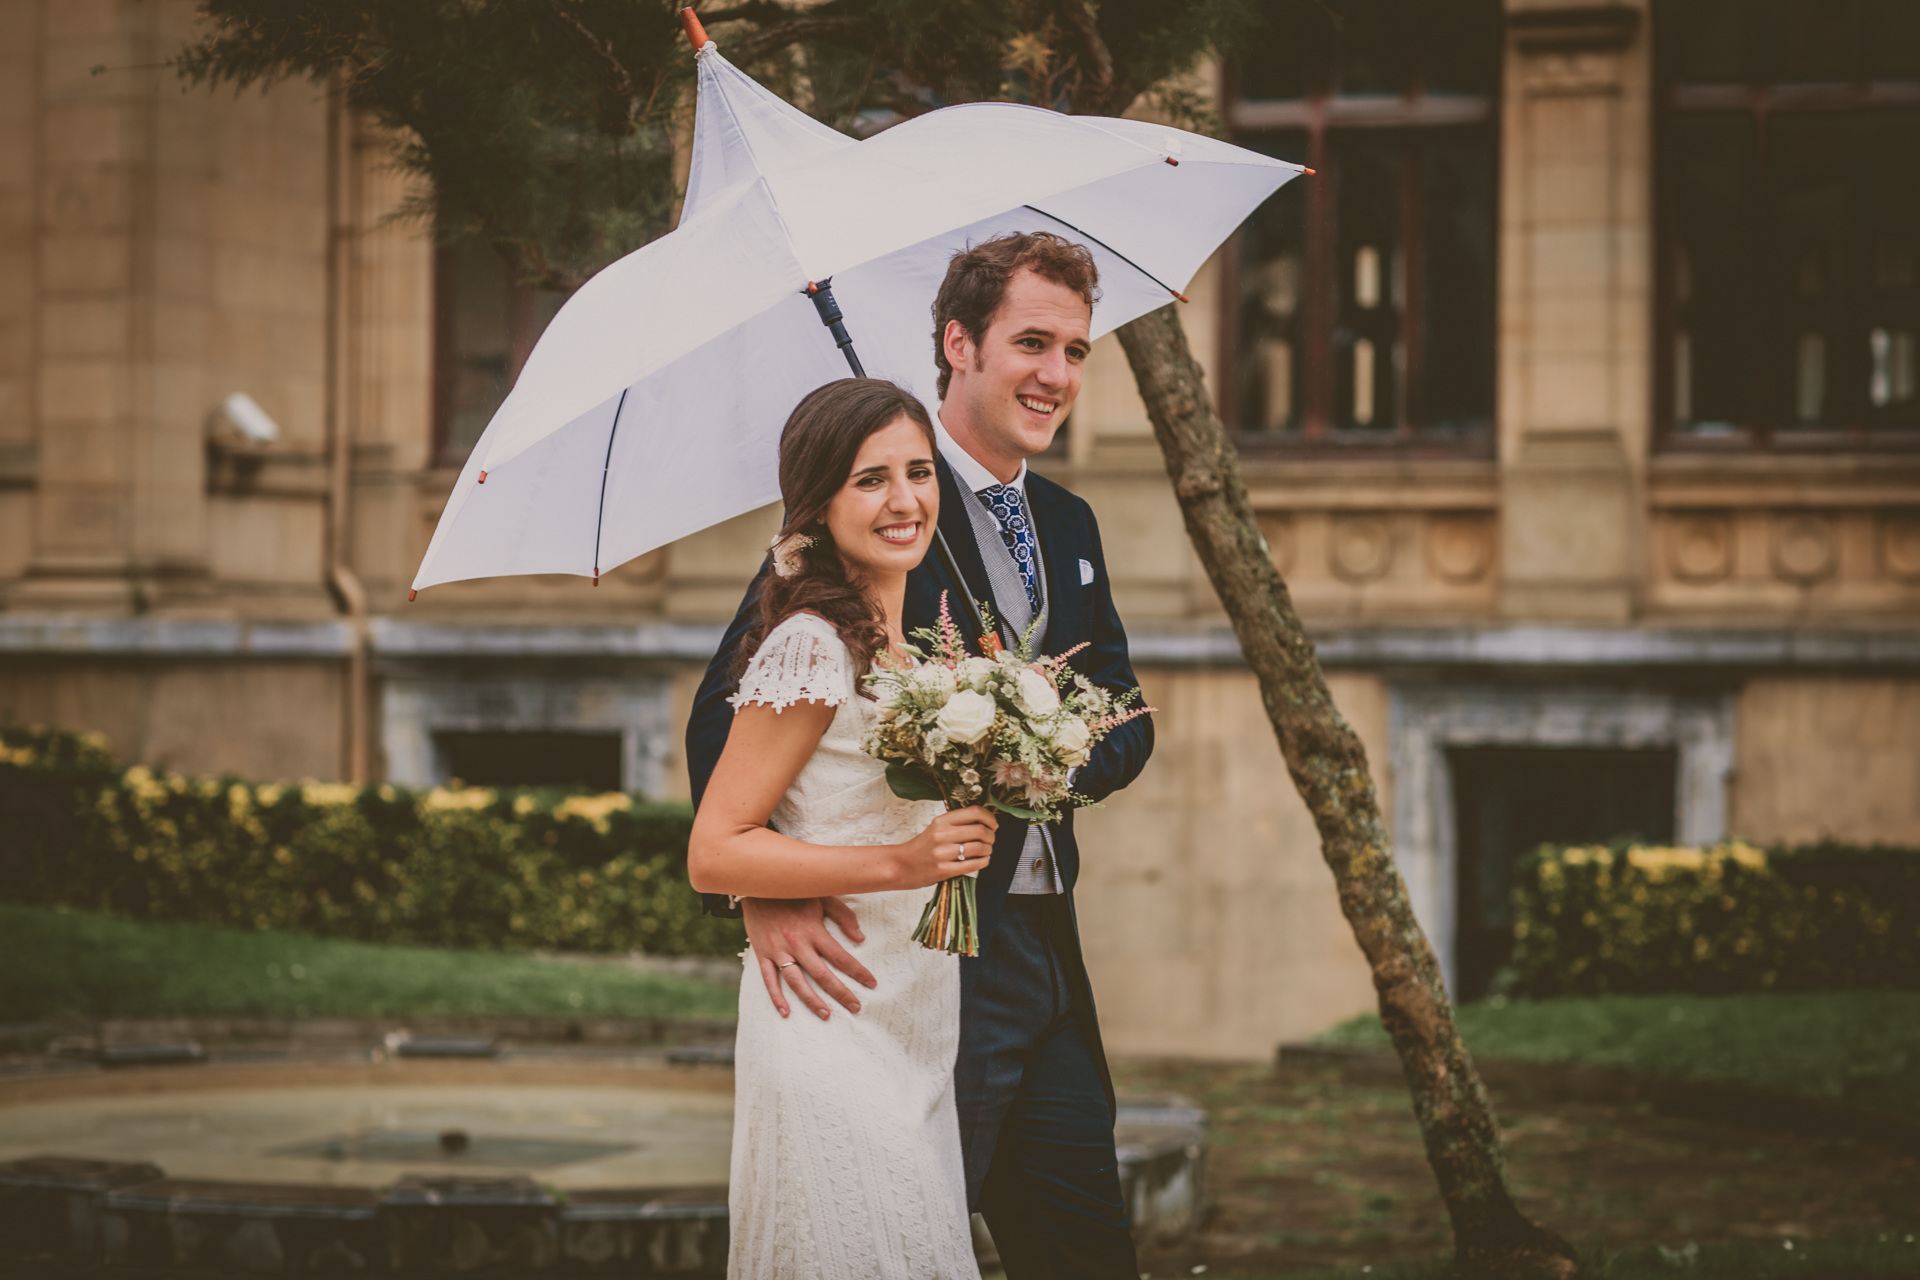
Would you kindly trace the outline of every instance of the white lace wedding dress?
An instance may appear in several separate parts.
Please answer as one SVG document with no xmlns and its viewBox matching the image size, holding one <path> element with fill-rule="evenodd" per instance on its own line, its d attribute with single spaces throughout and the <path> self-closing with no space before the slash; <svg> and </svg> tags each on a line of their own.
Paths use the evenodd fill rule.
<svg viewBox="0 0 1920 1280">
<path fill-rule="evenodd" d="M 728 1276 L 734 1280 L 973 1280 L 978 1274 L 972 1250 L 953 1079 L 958 1038 L 960 990 L 957 957 L 925 949 L 911 938 L 931 888 L 848 896 L 867 941 L 848 948 L 874 973 L 874 990 L 855 988 L 863 1006 L 857 1015 L 837 1006 L 825 1023 L 791 997 L 792 1016 L 781 1019 L 767 997 L 756 958 L 748 954 L 742 980 L 736 1051 L 736 1104 L 731 1162 Z M 828 731 L 773 813 L 773 826 L 795 840 L 826 845 L 855 846 L 904 842 L 940 813 L 938 802 L 906 802 L 890 793 L 882 766 L 859 747 L 878 705 L 858 695 L 847 650 L 831 625 L 812 614 L 797 614 L 770 631 L 747 668 L 732 703 L 783 707 L 813 699 L 837 708 Z"/>
</svg>

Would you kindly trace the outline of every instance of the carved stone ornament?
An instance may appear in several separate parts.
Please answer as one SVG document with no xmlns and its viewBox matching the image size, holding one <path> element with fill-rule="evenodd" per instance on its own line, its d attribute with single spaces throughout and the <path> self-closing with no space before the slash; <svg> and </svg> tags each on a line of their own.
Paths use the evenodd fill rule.
<svg viewBox="0 0 1920 1280">
<path fill-rule="evenodd" d="M 1735 554 L 1735 541 L 1732 518 L 1718 514 L 1696 514 L 1678 517 L 1668 525 L 1664 540 L 1667 565 L 1673 576 L 1680 581 L 1699 584 L 1721 581 L 1732 574 Z"/>
<path fill-rule="evenodd" d="M 1781 519 L 1774 527 L 1772 545 L 1772 567 L 1779 577 L 1804 584 L 1813 583 L 1829 577 L 1837 566 L 1838 542 L 1832 520 L 1826 517 L 1810 515 L 1792 515 Z"/>
<path fill-rule="evenodd" d="M 1292 572 L 1296 554 L 1297 541 L 1292 516 L 1284 514 L 1264 512 L 1257 516 L 1258 527 L 1268 543 L 1269 550 L 1276 568 L 1284 577 Z"/>
<path fill-rule="evenodd" d="M 1392 562 L 1393 546 L 1391 531 L 1385 519 L 1371 516 L 1336 517 L 1332 525 L 1329 549 L 1330 566 L 1335 575 L 1345 581 L 1358 585 L 1376 580 L 1385 575 Z"/>
<path fill-rule="evenodd" d="M 1493 542 L 1491 522 L 1479 516 L 1433 516 L 1427 523 L 1427 556 L 1430 570 L 1442 580 L 1459 586 L 1483 579 L 1493 559 Z"/>
<path fill-rule="evenodd" d="M 1920 512 L 1887 513 L 1880 521 L 1879 537 L 1881 564 L 1887 575 L 1901 582 L 1920 584 Z"/>
</svg>

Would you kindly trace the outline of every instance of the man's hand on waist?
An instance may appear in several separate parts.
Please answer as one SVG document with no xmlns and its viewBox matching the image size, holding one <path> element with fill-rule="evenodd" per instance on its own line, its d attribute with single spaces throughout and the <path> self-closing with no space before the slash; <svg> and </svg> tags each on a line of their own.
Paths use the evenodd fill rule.
<svg viewBox="0 0 1920 1280">
<path fill-rule="evenodd" d="M 741 900 L 743 920 L 771 1002 L 783 1018 L 791 1014 L 782 987 L 787 985 L 800 1002 L 823 1020 L 830 1016 L 830 1008 L 814 985 L 853 1014 L 861 1009 L 857 996 L 840 979 L 835 971 L 872 990 L 878 983 L 825 926 L 830 917 L 847 939 L 857 944 L 865 940 L 852 909 L 838 897 L 791 900 L 750 898 Z"/>
</svg>

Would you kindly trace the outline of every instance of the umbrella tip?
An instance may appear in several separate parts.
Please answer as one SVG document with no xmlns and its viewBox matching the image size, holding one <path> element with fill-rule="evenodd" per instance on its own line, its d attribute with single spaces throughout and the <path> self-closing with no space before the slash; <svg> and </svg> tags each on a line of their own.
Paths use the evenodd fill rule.
<svg viewBox="0 0 1920 1280">
<path fill-rule="evenodd" d="M 408 601 L 411 602 L 415 600 L 417 596 L 417 589 L 410 589 L 408 597 Z"/>
<path fill-rule="evenodd" d="M 487 473 L 484 469 L 479 474 L 477 483 L 484 484 L 486 479 Z"/>
<path fill-rule="evenodd" d="M 597 567 L 591 579 L 591 585 L 597 588 L 599 581 L 599 573 Z"/>
<path fill-rule="evenodd" d="M 693 8 L 682 8 L 679 15 L 681 23 L 692 47 L 697 52 L 710 42 L 703 26 Z"/>
<path fill-rule="evenodd" d="M 1190 299 L 1185 295 L 1176 291 L 1172 294 L 1180 303 L 1190 303 Z"/>
<path fill-rule="evenodd" d="M 1301 171 L 1303 175 L 1312 176 L 1316 175 L 1316 170 L 1312 168 L 1302 167 Z"/>
</svg>

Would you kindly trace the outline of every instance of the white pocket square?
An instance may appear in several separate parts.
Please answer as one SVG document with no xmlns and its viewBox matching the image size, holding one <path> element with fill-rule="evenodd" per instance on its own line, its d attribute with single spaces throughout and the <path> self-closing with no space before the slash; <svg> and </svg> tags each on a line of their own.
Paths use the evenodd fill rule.
<svg viewBox="0 0 1920 1280">
<path fill-rule="evenodd" d="M 1080 583 L 1084 586 L 1093 584 L 1094 579 L 1094 569 L 1090 562 L 1084 558 L 1078 561 L 1080 576 Z"/>
</svg>

